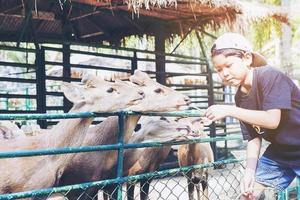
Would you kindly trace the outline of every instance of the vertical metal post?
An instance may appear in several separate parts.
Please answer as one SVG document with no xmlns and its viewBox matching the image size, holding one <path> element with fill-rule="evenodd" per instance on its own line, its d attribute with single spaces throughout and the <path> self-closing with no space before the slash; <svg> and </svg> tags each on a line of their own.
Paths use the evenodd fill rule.
<svg viewBox="0 0 300 200">
<path fill-rule="evenodd" d="M 300 177 L 297 177 L 297 187 L 296 185 L 297 189 L 297 199 L 300 199 Z"/>
<path fill-rule="evenodd" d="M 137 68 L 137 51 L 134 51 L 134 53 L 133 57 L 131 61 L 131 74 L 134 74 L 134 72 Z"/>
<path fill-rule="evenodd" d="M 202 56 L 205 58 L 206 62 L 206 69 L 208 74 L 207 78 L 208 86 L 208 106 L 210 106 L 214 104 L 214 97 L 213 84 L 212 71 L 209 63 L 208 58 L 206 54 L 205 49 L 200 36 L 198 32 L 195 32 L 198 34 L 196 34 L 201 48 Z M 216 126 L 214 121 L 210 126 L 210 137 L 216 137 Z M 216 142 L 212 142 L 210 143 L 213 151 L 215 161 L 216 159 L 217 161 L 217 153 Z"/>
<path fill-rule="evenodd" d="M 71 82 L 71 74 L 70 57 L 70 45 L 68 44 L 63 44 L 63 49 L 62 47 L 63 55 L 63 81 L 67 82 Z M 64 108 L 63 108 L 65 113 L 69 111 L 72 106 L 72 104 L 64 95 L 63 102 Z"/>
<path fill-rule="evenodd" d="M 124 154 L 123 156 L 124 148 L 123 150 L 124 140 L 124 132 L 125 114 L 122 112 L 121 111 L 118 115 L 119 132 L 118 135 L 118 144 L 122 146 L 118 148 L 118 156 L 117 173 L 117 179 L 122 179 L 123 173 L 123 160 Z M 122 185 L 120 182 L 117 187 L 118 193 L 117 200 L 122 200 Z"/>
<path fill-rule="evenodd" d="M 165 35 L 163 25 L 159 25 L 158 27 L 159 27 L 157 31 L 159 32 L 155 35 L 155 52 L 158 53 L 154 56 L 156 56 L 155 60 L 156 59 L 155 63 L 156 65 L 156 78 L 157 82 L 162 84 L 165 85 L 166 83 L 165 66 L 166 62 L 165 53 Z"/>
<path fill-rule="evenodd" d="M 36 98 L 37 106 L 37 112 L 40 113 L 46 113 L 46 82 L 45 63 L 45 51 L 44 47 L 39 48 L 38 44 L 37 46 L 36 44 L 36 63 L 35 61 L 36 67 L 36 86 L 37 100 Z M 47 128 L 47 124 L 46 120 L 38 120 L 37 122 L 40 126 L 42 128 Z"/>
</svg>

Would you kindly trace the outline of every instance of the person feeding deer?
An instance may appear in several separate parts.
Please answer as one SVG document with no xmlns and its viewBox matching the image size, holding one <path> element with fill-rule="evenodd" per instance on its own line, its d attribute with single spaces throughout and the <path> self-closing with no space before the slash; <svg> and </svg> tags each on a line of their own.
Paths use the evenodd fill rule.
<svg viewBox="0 0 300 200">
<path fill-rule="evenodd" d="M 260 193 L 266 187 L 271 187 L 278 191 L 285 190 L 295 177 L 300 178 L 300 90 L 288 76 L 275 68 L 268 65 L 265 58 L 258 53 L 253 51 L 250 42 L 243 36 L 236 33 L 225 33 L 216 39 L 211 49 L 211 56 L 214 67 L 224 84 L 237 87 L 237 91 L 235 95 L 235 105 L 211 105 L 205 112 L 205 116 L 214 122 L 229 116 L 239 120 L 244 140 L 248 140 L 246 158 L 246 167 L 243 179 L 241 183 L 241 191 L 244 198 L 251 199 L 259 195 L 254 192 L 252 188 L 259 188 Z M 262 138 L 270 142 L 270 144 L 260 158 L 259 155 L 261 146 Z"/>
</svg>

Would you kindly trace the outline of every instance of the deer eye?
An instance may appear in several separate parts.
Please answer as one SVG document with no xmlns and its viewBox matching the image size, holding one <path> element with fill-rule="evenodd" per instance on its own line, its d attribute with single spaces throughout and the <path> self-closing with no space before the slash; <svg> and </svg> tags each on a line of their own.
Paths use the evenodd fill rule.
<svg viewBox="0 0 300 200">
<path fill-rule="evenodd" d="M 111 87 L 109 89 L 108 88 L 106 92 L 111 93 L 115 90 Z"/>
<path fill-rule="evenodd" d="M 166 117 L 160 117 L 160 121 L 161 120 L 167 121 Z"/>
<path fill-rule="evenodd" d="M 141 128 L 141 124 L 137 124 L 134 130 L 136 132 L 140 130 Z"/>
<path fill-rule="evenodd" d="M 164 91 L 160 88 L 158 88 L 153 91 L 156 93 L 162 93 Z"/>
</svg>

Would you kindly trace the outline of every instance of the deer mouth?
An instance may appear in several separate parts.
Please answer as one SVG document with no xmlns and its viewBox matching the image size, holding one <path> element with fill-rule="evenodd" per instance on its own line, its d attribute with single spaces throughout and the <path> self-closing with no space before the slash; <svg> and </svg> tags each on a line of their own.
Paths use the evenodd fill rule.
<svg viewBox="0 0 300 200">
<path fill-rule="evenodd" d="M 178 127 L 180 128 L 175 129 L 183 135 L 181 136 L 186 136 L 190 134 L 192 131 L 190 128 L 191 127 Z"/>
<path fill-rule="evenodd" d="M 182 105 L 178 105 L 177 104 L 176 109 L 180 111 L 186 110 L 190 107 L 189 106 L 185 104 L 180 104 Z"/>
<path fill-rule="evenodd" d="M 130 102 L 130 105 L 136 105 L 140 103 L 144 98 L 142 97 L 135 99 Z"/>
</svg>

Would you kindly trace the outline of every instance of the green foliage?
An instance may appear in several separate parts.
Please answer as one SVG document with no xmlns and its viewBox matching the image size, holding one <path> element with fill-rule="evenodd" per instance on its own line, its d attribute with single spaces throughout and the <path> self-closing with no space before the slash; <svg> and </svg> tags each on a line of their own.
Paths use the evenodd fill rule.
<svg viewBox="0 0 300 200">
<path fill-rule="evenodd" d="M 280 5 L 281 4 L 281 0 L 263 0 L 262 2 L 267 4 L 276 5 Z"/>
<path fill-rule="evenodd" d="M 255 49 L 261 49 L 266 42 L 274 39 L 280 37 L 281 33 L 281 23 L 273 19 L 267 19 L 267 20 L 259 22 L 254 23 L 251 28 L 251 36 L 253 43 Z"/>
<path fill-rule="evenodd" d="M 251 33 L 250 33 L 253 43 L 254 48 L 257 49 L 261 49 L 265 43 L 276 38 L 280 37 L 282 33 L 281 30 L 281 23 L 278 21 L 272 18 L 268 18 L 268 19 L 258 22 L 252 24 L 251 29 Z M 281 0 L 261 0 L 260 2 L 265 4 L 281 6 Z"/>
</svg>

